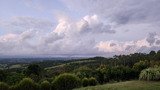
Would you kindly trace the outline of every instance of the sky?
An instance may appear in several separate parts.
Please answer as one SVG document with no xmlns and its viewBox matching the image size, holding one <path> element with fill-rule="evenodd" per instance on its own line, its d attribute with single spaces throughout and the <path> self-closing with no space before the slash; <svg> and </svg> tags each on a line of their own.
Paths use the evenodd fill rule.
<svg viewBox="0 0 160 90">
<path fill-rule="evenodd" d="M 102 56 L 109 57 L 115 55 L 136 53 L 137 52 L 147 53 L 152 50 L 160 50 L 160 0 L 0 0 L 0 56 L 6 55 L 9 56 L 66 56 Z"/>
</svg>

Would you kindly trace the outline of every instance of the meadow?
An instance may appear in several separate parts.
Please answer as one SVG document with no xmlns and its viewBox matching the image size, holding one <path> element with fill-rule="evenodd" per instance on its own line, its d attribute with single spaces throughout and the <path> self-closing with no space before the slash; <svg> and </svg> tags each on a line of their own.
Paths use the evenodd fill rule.
<svg viewBox="0 0 160 90">
<path fill-rule="evenodd" d="M 105 84 L 103 85 L 91 86 L 83 88 L 73 89 L 76 90 L 160 90 L 160 82 L 146 81 L 140 81 L 136 80 L 138 81 L 128 81 L 115 83 Z"/>
</svg>

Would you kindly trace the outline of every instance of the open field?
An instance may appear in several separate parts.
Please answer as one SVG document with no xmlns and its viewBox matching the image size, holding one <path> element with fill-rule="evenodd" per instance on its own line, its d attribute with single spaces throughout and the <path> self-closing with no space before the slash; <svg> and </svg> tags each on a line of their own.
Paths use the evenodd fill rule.
<svg viewBox="0 0 160 90">
<path fill-rule="evenodd" d="M 76 89 L 74 90 L 160 90 L 160 82 L 154 82 L 140 81 L 125 81 L 127 82 L 123 82 L 108 84 L 100 85 L 88 87 Z"/>
</svg>

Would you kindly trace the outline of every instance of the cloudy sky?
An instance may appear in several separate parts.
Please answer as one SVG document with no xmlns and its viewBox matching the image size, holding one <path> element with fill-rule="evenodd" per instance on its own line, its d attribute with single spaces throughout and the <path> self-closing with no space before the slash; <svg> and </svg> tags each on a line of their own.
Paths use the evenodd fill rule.
<svg viewBox="0 0 160 90">
<path fill-rule="evenodd" d="M 48 56 L 46 55 L 55 56 L 104 56 L 108 57 L 117 54 L 128 54 L 138 52 L 148 52 L 151 50 L 160 50 L 160 0 L 0 0 L 0 56 L 7 55 L 27 55 Z"/>
</svg>

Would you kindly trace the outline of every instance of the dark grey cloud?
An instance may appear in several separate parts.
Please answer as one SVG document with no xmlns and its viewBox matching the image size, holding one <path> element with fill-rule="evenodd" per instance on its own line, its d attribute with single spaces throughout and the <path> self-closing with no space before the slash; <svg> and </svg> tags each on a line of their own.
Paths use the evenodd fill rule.
<svg viewBox="0 0 160 90">
<path fill-rule="evenodd" d="M 151 45 L 153 45 L 156 40 L 155 35 L 156 37 L 156 33 L 149 33 L 147 38 L 146 39 L 147 42 Z"/>
<path fill-rule="evenodd" d="M 73 8 L 77 9 L 81 11 L 82 10 L 87 13 L 90 14 L 96 14 L 100 15 L 100 16 L 110 20 L 119 24 L 136 23 L 146 23 L 155 22 L 153 23 L 159 22 L 160 18 L 159 13 L 160 15 L 160 4 L 159 6 L 160 1 L 158 0 L 79 0 L 69 0 L 71 1 L 62 0 L 63 2 L 67 4 L 70 9 Z"/>
<path fill-rule="evenodd" d="M 116 46 L 116 43 L 110 43 L 110 45 L 111 47 Z"/>
<path fill-rule="evenodd" d="M 160 45 L 160 40 L 157 40 L 156 43 L 158 45 Z"/>
</svg>

